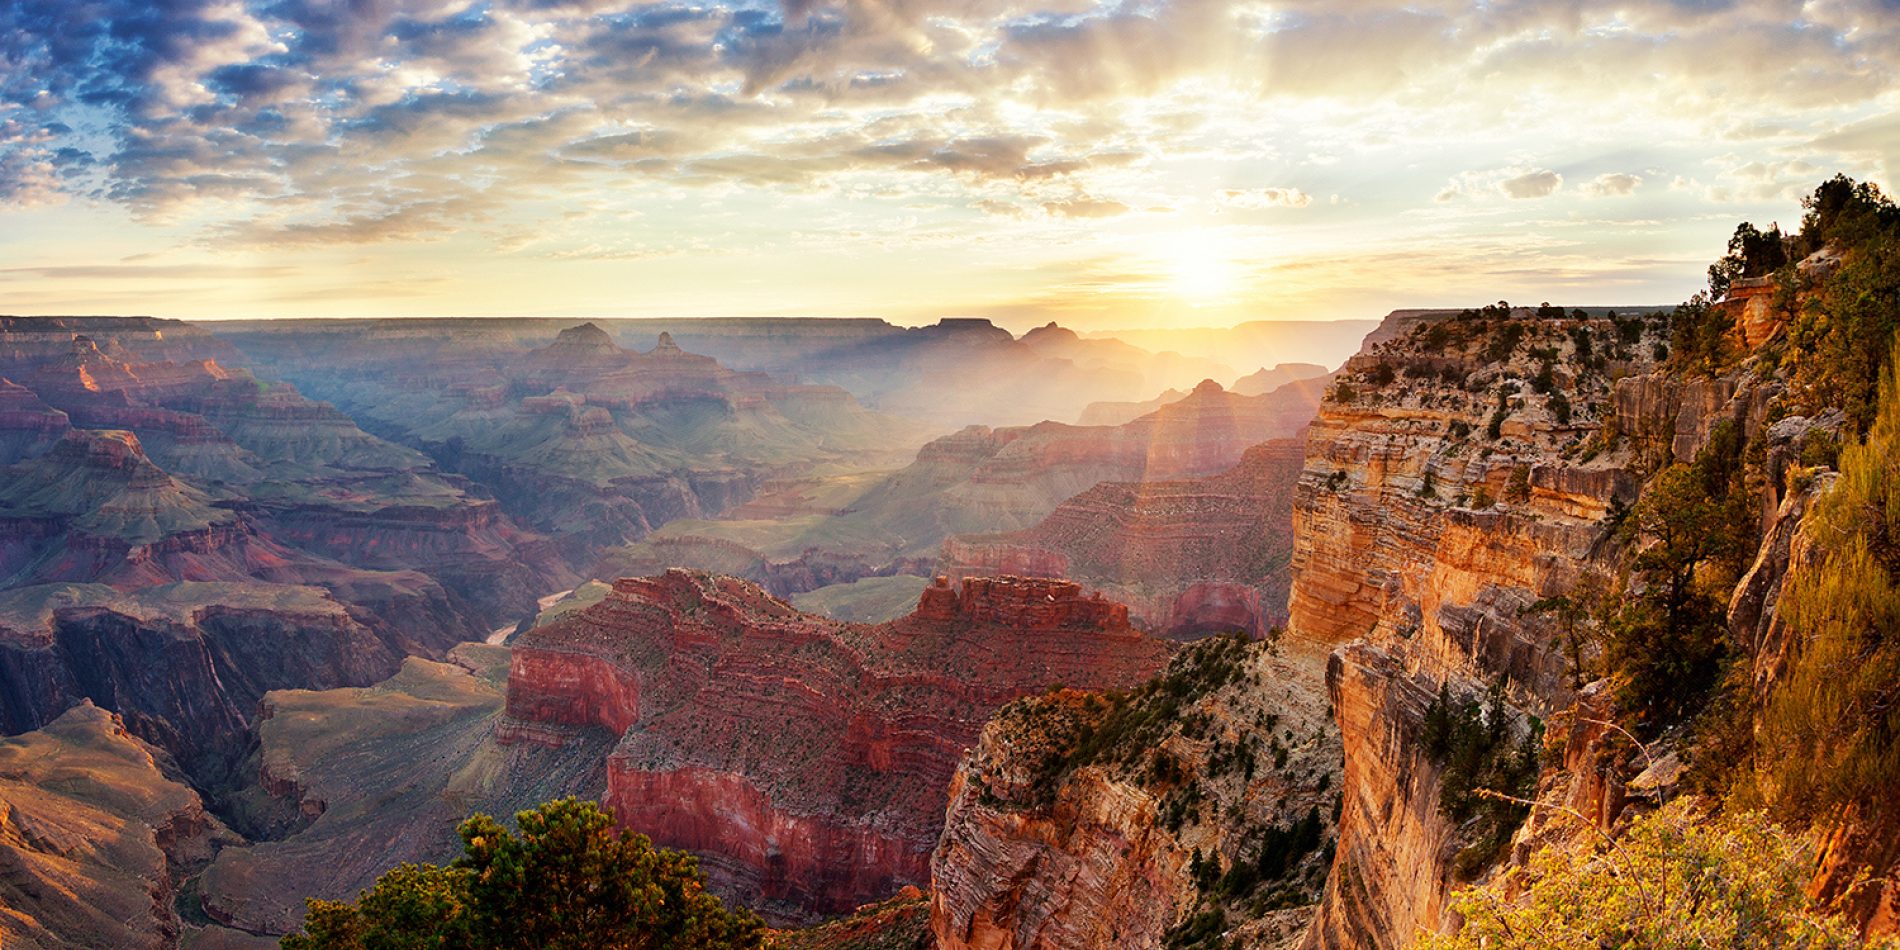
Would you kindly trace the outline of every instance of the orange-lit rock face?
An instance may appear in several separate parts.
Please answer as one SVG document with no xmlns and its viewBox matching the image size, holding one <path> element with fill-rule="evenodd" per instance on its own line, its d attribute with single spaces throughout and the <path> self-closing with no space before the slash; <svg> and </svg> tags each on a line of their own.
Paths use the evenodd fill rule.
<svg viewBox="0 0 1900 950">
<path fill-rule="evenodd" d="M 625 826 L 700 854 L 718 889 L 788 919 L 841 911 L 928 879 L 928 858 L 942 824 L 950 775 L 990 714 L 1009 700 L 1059 683 L 1094 688 L 1130 685 L 1154 673 L 1167 658 L 1167 646 L 1129 627 L 1125 608 L 1061 581 L 974 579 L 927 588 L 915 614 L 881 625 L 846 624 L 802 614 L 743 581 L 672 570 L 658 577 L 617 581 L 609 598 L 523 635 L 515 646 L 504 735 L 519 741 L 559 742 L 564 729 L 604 728 L 625 734 L 610 759 L 606 800 Z"/>
<path fill-rule="evenodd" d="M 1336 863 L 1311 942 L 1322 947 L 1408 947 L 1419 930 L 1440 927 L 1459 839 L 1438 806 L 1439 780 L 1418 741 L 1424 711 L 1443 683 L 1466 694 L 1498 681 L 1509 682 L 1514 706 L 1546 718 L 1574 701 L 1551 619 L 1524 608 L 1573 588 L 1616 506 L 1633 502 L 1643 474 L 1662 462 L 1693 457 L 1719 419 L 1753 419 L 1762 400 L 1728 381 L 1680 381 L 1657 372 L 1651 357 L 1661 322 L 1620 343 L 1609 319 L 1538 319 L 1522 312 L 1508 321 L 1452 321 L 1428 344 L 1429 322 L 1392 335 L 1353 358 L 1309 431 L 1307 458 L 1294 507 L 1295 541 L 1289 636 L 1297 649 L 1333 652 L 1327 677 L 1345 750 L 1346 778 Z M 1532 383 L 1549 361 L 1548 395 Z M 1593 360 L 1579 352 L 1577 337 L 1588 337 Z M 1506 332 L 1518 336 L 1514 347 L 1497 343 Z"/>
</svg>

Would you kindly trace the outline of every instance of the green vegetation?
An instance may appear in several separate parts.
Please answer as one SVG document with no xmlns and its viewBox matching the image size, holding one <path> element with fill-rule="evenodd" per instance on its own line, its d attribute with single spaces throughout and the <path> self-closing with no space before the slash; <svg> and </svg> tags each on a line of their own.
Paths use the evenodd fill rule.
<svg viewBox="0 0 1900 950">
<path fill-rule="evenodd" d="M 1607 659 L 1619 680 L 1619 705 L 1653 731 L 1673 725 L 1701 708 L 1719 680 L 1727 654 L 1726 603 L 1743 566 L 1752 555 L 1749 500 L 1742 488 L 1742 437 L 1735 423 L 1720 423 L 1693 463 L 1669 465 L 1653 479 L 1623 525 L 1642 546 L 1631 560 L 1628 587 L 1620 608 L 1608 621 Z"/>
<path fill-rule="evenodd" d="M 1497 857 L 1527 813 L 1525 806 L 1487 793 L 1526 798 L 1534 792 L 1539 766 L 1542 726 L 1533 721 L 1521 735 L 1514 735 L 1513 716 L 1504 701 L 1501 684 L 1493 686 L 1482 703 L 1475 699 L 1454 701 L 1445 685 L 1425 714 L 1421 737 L 1427 757 L 1440 768 L 1440 811 L 1460 824 L 1474 819 L 1470 843 L 1454 857 L 1454 870 L 1466 879 Z"/>
<path fill-rule="evenodd" d="M 1866 440 L 1840 449 L 1840 477 L 1834 489 L 1815 503 L 1810 529 L 1815 537 L 1830 539 L 1829 548 L 1814 562 L 1794 565 L 1786 581 L 1782 608 L 1795 638 L 1790 667 L 1764 715 L 1758 749 L 1768 797 L 1779 813 L 1804 821 L 1852 808 L 1871 818 L 1894 810 L 1894 789 L 1900 788 L 1900 631 L 1900 551 L 1894 544 L 1900 513 L 1900 366 L 1889 360 L 1878 415 Z"/>
<path fill-rule="evenodd" d="M 1246 673 L 1244 663 L 1251 641 L 1243 634 L 1228 634 L 1203 639 L 1178 652 L 1161 675 L 1127 691 L 1110 691 L 1098 701 L 1106 705 L 1106 714 L 1081 733 L 1065 755 L 1050 758 L 1045 780 L 1037 784 L 1052 790 L 1062 777 L 1079 768 L 1094 764 L 1114 764 L 1127 768 L 1147 763 L 1148 772 L 1165 780 L 1174 762 L 1164 755 L 1151 755 L 1162 738 L 1195 700 L 1238 680 Z M 1183 729 L 1191 731 L 1195 722 L 1181 722 Z"/>
<path fill-rule="evenodd" d="M 1758 230 L 1752 223 L 1744 222 L 1737 227 L 1729 242 L 1727 254 L 1709 267 L 1709 294 L 1716 299 L 1726 294 L 1735 280 L 1772 275 L 1789 262 L 1787 239 L 1775 225 L 1765 232 Z"/>
<path fill-rule="evenodd" d="M 764 924 L 747 910 L 729 911 L 707 892 L 695 858 L 680 852 L 654 848 L 646 837 L 614 829 L 611 817 L 594 803 L 565 798 L 516 815 L 519 837 L 486 815 L 475 815 L 460 826 L 465 854 L 447 867 L 405 864 L 385 874 L 354 903 L 310 899 L 303 932 L 283 938 L 284 950 L 476 950 L 531 947 L 552 950 L 696 950 L 765 947 Z"/>
<path fill-rule="evenodd" d="M 1813 869 L 1813 853 L 1802 839 L 1784 831 L 1756 812 L 1702 818 L 1678 802 L 1636 820 L 1622 839 L 1602 849 L 1554 846 L 1532 857 L 1522 897 L 1506 902 L 1490 889 L 1476 888 L 1455 893 L 1452 904 L 1464 924 L 1450 936 L 1425 935 L 1418 946 L 1427 950 L 1570 950 L 1587 947 L 1686 950 L 1693 948 L 1854 948 L 1892 944 L 1864 944 L 1849 923 L 1826 915 L 1803 891 Z"/>
<path fill-rule="evenodd" d="M 1734 326 L 1732 314 L 1728 308 L 1714 305 L 1707 295 L 1699 293 L 1675 309 L 1670 319 L 1671 329 L 1670 341 L 1667 350 L 1658 344 L 1656 359 L 1669 360 L 1672 368 L 1682 373 L 1694 375 L 1715 375 L 1731 367 L 1738 355 L 1732 340 Z"/>
<path fill-rule="evenodd" d="M 1199 908 L 1163 935 L 1163 946 L 1172 950 L 1209 950 L 1232 946 L 1222 938 L 1229 926 L 1228 902 L 1243 902 L 1242 918 L 1256 918 L 1268 912 L 1308 904 L 1315 896 L 1287 878 L 1325 844 L 1326 826 L 1316 806 L 1291 824 L 1266 829 L 1252 857 L 1236 857 L 1227 871 L 1221 874 L 1217 858 L 1196 852 L 1190 867 L 1200 893 Z"/>
</svg>

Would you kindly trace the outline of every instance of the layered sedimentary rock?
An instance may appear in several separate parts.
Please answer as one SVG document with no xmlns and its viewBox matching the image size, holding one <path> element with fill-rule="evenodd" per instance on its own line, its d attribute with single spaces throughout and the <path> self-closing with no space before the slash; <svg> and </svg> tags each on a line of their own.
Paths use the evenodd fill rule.
<svg viewBox="0 0 1900 950">
<path fill-rule="evenodd" d="M 43 585 L 0 593 L 0 727 L 11 733 L 39 728 L 72 706 L 90 701 L 115 711 L 135 735 L 168 751 L 201 782 L 213 784 L 228 780 L 262 696 L 272 688 L 369 684 L 394 672 L 410 635 L 428 637 L 427 627 L 399 634 L 318 588 L 246 583 L 181 583 L 125 593 L 99 585 Z"/>
<path fill-rule="evenodd" d="M 1009 700 L 1059 683 L 1101 688 L 1140 682 L 1163 664 L 1168 648 L 1128 626 L 1126 608 L 1062 582 L 990 578 L 928 587 L 911 615 L 875 626 L 805 616 L 746 582 L 673 570 L 660 577 L 617 581 L 607 599 L 528 632 L 515 641 L 508 696 L 509 734 L 517 740 L 558 744 L 571 729 L 603 728 L 623 735 L 609 762 L 606 801 L 624 825 L 697 853 L 720 891 L 785 918 L 840 911 L 927 880 L 927 860 L 942 824 L 948 780 L 959 756 L 991 713 Z"/>
<path fill-rule="evenodd" d="M 1663 373 L 1652 361 L 1662 321 L 1517 313 L 1410 316 L 1350 362 L 1310 430 L 1307 462 L 1296 500 L 1290 638 L 1304 650 L 1334 650 L 1327 677 L 1346 751 L 1345 795 L 1337 860 L 1311 942 L 1323 947 L 1403 947 L 1418 931 L 1441 928 L 1456 858 L 1470 833 L 1440 809 L 1440 775 L 1420 738 L 1427 711 L 1442 689 L 1459 698 L 1503 683 L 1515 709 L 1547 720 L 1577 703 L 1555 620 L 1532 604 L 1573 590 L 1589 568 L 1615 514 L 1634 501 L 1645 477 L 1663 464 L 1692 458 L 1722 419 L 1757 428 L 1768 391 L 1748 378 L 1686 380 Z M 1602 779 L 1559 772 L 1570 799 L 1602 808 Z M 1576 732 L 1572 744 L 1584 749 L 1589 735 Z"/>
<path fill-rule="evenodd" d="M 266 690 L 366 685 L 394 673 L 404 654 L 442 655 L 450 646 L 533 612 L 537 597 L 574 579 L 544 539 L 523 530 L 464 480 L 444 475 L 422 454 L 368 434 L 335 409 L 221 361 L 239 357 L 230 345 L 174 321 L 138 319 L 4 319 L 0 323 L 8 382 L 0 387 L 0 442 L 10 462 L 0 473 L 0 725 L 10 733 L 39 727 L 87 699 L 122 716 L 129 731 L 169 752 L 202 789 L 226 790 Z"/>
<path fill-rule="evenodd" d="M 130 734 L 116 716 L 83 702 L 38 730 L 0 740 L 0 884 L 0 942 L 10 947 L 116 947 L 143 950 L 175 947 L 188 927 L 174 904 L 183 880 L 207 862 L 217 846 L 237 839 L 206 811 L 198 794 L 169 775 L 157 752 Z"/>
<path fill-rule="evenodd" d="M 1106 698 L 1069 689 L 1014 702 L 990 722 L 952 780 L 949 818 L 932 862 L 932 925 L 940 947 L 951 950 L 975 948 L 1135 950 L 1185 944 L 1221 933 L 1245 946 L 1274 946 L 1301 932 L 1324 883 L 1339 748 L 1309 658 L 1287 658 L 1265 644 L 1219 638 L 1195 644 L 1176 657 L 1165 675 L 1129 694 Z"/>
<path fill-rule="evenodd" d="M 1170 637 L 1187 638 L 1211 632 L 1240 630 L 1256 637 L 1285 622 L 1292 540 L 1292 501 L 1304 461 L 1304 442 L 1279 439 L 1250 448 L 1233 469 L 1199 479 L 1100 484 L 1064 502 L 1030 530 L 1001 534 L 956 536 L 945 541 L 941 570 L 954 577 L 1001 573 L 1073 579 L 1129 605 L 1138 624 Z"/>
</svg>

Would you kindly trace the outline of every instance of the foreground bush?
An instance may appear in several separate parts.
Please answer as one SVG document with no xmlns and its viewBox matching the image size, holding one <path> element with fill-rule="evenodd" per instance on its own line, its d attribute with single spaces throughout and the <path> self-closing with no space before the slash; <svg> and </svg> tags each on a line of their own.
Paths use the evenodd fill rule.
<svg viewBox="0 0 1900 950">
<path fill-rule="evenodd" d="M 1814 905 L 1803 890 L 1815 867 L 1810 846 L 1753 811 L 1699 820 L 1681 803 L 1674 804 L 1637 820 L 1614 845 L 1547 848 L 1532 858 L 1527 873 L 1528 885 L 1519 899 L 1507 902 L 1492 888 L 1474 888 L 1455 893 L 1452 905 L 1465 921 L 1456 935 L 1423 937 L 1420 946 L 1432 950 L 1547 950 L 1593 948 L 1668 950 L 1695 948 L 1863 948 L 1854 927 Z"/>
<path fill-rule="evenodd" d="M 354 903 L 310 899 L 303 932 L 283 938 L 284 950 L 486 950 L 490 948 L 565 950 L 733 950 L 764 947 L 764 924 L 747 910 L 728 911 L 719 899 L 707 893 L 695 858 L 680 852 L 654 848 L 647 837 L 613 829 L 612 817 L 593 802 L 565 798 L 517 814 L 518 837 L 486 815 L 475 815 L 459 827 L 465 853 L 448 867 L 405 864 L 385 874 Z"/>
</svg>

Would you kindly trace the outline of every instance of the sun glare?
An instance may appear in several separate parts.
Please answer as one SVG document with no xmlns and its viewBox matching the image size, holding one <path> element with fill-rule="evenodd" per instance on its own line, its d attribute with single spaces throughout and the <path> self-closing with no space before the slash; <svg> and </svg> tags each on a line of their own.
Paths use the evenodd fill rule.
<svg viewBox="0 0 1900 950">
<path fill-rule="evenodd" d="M 1162 249 L 1161 256 L 1171 291 L 1185 302 L 1199 306 L 1225 301 L 1239 289 L 1242 271 L 1230 243 L 1214 232 L 1190 232 L 1166 236 L 1167 246 Z"/>
</svg>

